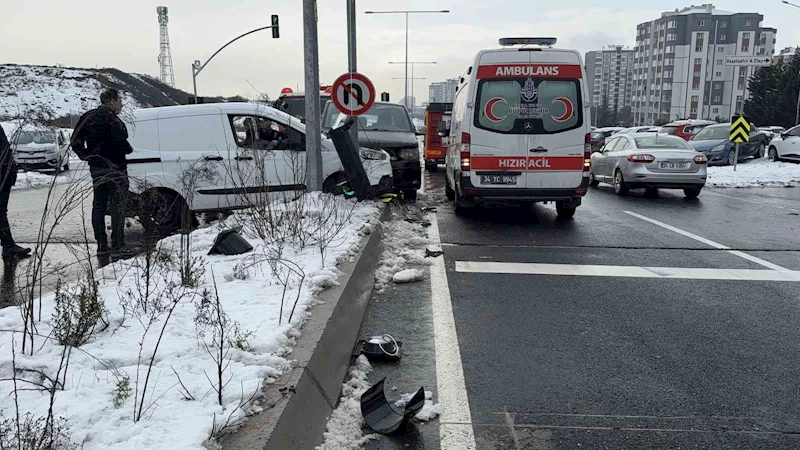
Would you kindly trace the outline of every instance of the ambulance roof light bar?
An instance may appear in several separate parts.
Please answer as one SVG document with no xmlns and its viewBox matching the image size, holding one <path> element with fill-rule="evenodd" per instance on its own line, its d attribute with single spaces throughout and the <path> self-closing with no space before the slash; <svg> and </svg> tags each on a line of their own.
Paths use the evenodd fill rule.
<svg viewBox="0 0 800 450">
<path fill-rule="evenodd" d="M 499 39 L 499 43 L 501 46 L 524 45 L 535 45 L 546 46 L 551 47 L 556 44 L 558 38 L 552 37 L 514 37 L 510 38 L 503 38 Z"/>
</svg>

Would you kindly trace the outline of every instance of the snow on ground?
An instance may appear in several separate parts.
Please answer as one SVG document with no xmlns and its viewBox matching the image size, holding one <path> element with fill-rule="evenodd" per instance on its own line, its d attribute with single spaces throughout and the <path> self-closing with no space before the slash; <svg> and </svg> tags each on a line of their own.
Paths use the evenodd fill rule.
<svg viewBox="0 0 800 450">
<path fill-rule="evenodd" d="M 341 398 L 339 404 L 332 414 L 328 421 L 323 444 L 317 447 L 316 450 L 357 450 L 370 440 L 377 439 L 379 435 L 373 434 L 363 435 L 362 428 L 365 424 L 361 413 L 360 402 L 361 395 L 372 386 L 368 381 L 368 376 L 373 370 L 365 355 L 360 355 L 350 369 L 350 379 L 343 384 Z"/>
<path fill-rule="evenodd" d="M 395 283 L 407 283 L 424 280 L 424 274 L 422 270 L 416 269 L 406 269 L 401 271 L 394 274 L 392 280 Z"/>
<path fill-rule="evenodd" d="M 63 172 L 56 176 L 51 171 L 45 172 L 40 172 L 31 171 L 27 172 L 18 172 L 16 184 L 12 188 L 12 190 L 21 190 L 50 185 L 53 181 L 53 177 L 55 176 L 55 184 L 64 184 L 69 183 L 72 178 L 71 176 L 71 172 Z M 70 164 L 72 164 L 72 160 L 70 160 Z"/>
<path fill-rule="evenodd" d="M 158 313 L 150 331 L 144 332 L 148 314 L 129 306 L 143 289 L 144 256 L 117 262 L 98 271 L 99 293 L 105 305 L 108 328 L 99 331 L 77 350 L 72 351 L 67 371 L 60 376 L 64 387 L 55 393 L 54 414 L 65 419 L 72 442 L 86 450 L 101 449 L 204 449 L 215 421 L 218 428 L 229 418 L 234 422 L 259 409 L 257 402 L 247 402 L 291 366 L 291 350 L 314 301 L 314 294 L 336 283 L 337 264 L 354 256 L 360 242 L 379 219 L 379 207 L 373 203 L 354 204 L 350 200 L 318 194 L 306 194 L 301 230 L 312 230 L 315 218 L 330 224 L 324 213 L 335 208 L 354 208 L 352 214 L 343 216 L 341 231 L 330 240 L 323 265 L 320 249 L 312 240 L 289 239 L 283 247 L 275 269 L 259 258 L 278 248 L 252 236 L 246 238 L 255 250 L 240 256 L 206 255 L 221 228 L 233 226 L 240 213 L 217 225 L 192 232 L 191 254 L 205 265 L 196 288 L 180 288 L 178 255 L 180 236 L 170 237 L 158 242 L 157 267 L 149 302 L 161 294 L 179 299 L 155 354 L 154 349 L 167 315 Z M 24 380 L 43 382 L 32 370 L 53 377 L 58 371 L 63 347 L 41 336 L 53 336 L 54 299 L 51 295 L 43 297 L 42 322 L 38 322 L 33 355 L 20 353 L 21 334 L 15 334 L 17 384 L 30 388 Z M 216 366 L 207 349 L 217 336 L 210 329 L 197 326 L 210 316 L 198 313 L 214 304 L 215 290 L 228 321 L 227 351 L 222 407 L 209 380 L 216 380 Z M 12 371 L 12 334 L 4 331 L 0 337 L 0 411 L 6 418 L 14 418 Z M 48 396 L 40 391 L 29 389 L 18 393 L 21 412 L 43 417 L 48 411 Z M 140 396 L 150 357 L 154 359 L 141 421 L 133 421 L 137 376 Z M 0 330 L 22 330 L 20 308 L 10 307 L 0 310 Z M 289 266 L 304 271 L 302 283 L 298 274 L 286 281 Z M 290 211 L 299 203 L 291 202 L 280 211 Z M 354 382 L 350 394 L 364 387 Z M 288 319 L 296 299 L 297 305 L 290 323 Z M 147 311 L 161 311 L 149 305 Z M 136 362 L 141 351 L 142 365 Z M 274 272 L 285 282 L 285 289 Z M 283 266 L 278 261 L 294 262 Z M 68 290 L 78 289 L 73 283 Z"/>
<path fill-rule="evenodd" d="M 425 402 L 423 407 L 415 416 L 418 420 L 426 422 L 431 420 L 439 416 L 441 412 L 440 404 L 434 404 L 432 400 L 433 398 L 433 391 L 425 391 Z M 403 394 L 393 405 L 400 411 L 404 410 L 407 403 L 412 399 L 416 392 Z"/>
<path fill-rule="evenodd" d="M 735 173 L 732 166 L 708 167 L 707 187 L 729 188 L 760 187 L 793 187 L 800 186 L 800 164 L 785 162 L 776 162 L 765 159 L 760 159 L 738 164 Z"/>
<path fill-rule="evenodd" d="M 405 279 L 413 273 L 406 271 L 409 265 L 430 265 L 430 260 L 426 258 L 425 250 L 429 242 L 427 234 L 419 207 L 411 205 L 407 207 L 394 207 L 392 211 L 392 220 L 384 224 L 383 251 L 376 274 L 376 291 L 381 292 L 395 279 L 395 275 L 399 275 L 400 280 L 394 282 L 408 282 L 422 280 L 414 271 L 412 279 Z"/>
</svg>

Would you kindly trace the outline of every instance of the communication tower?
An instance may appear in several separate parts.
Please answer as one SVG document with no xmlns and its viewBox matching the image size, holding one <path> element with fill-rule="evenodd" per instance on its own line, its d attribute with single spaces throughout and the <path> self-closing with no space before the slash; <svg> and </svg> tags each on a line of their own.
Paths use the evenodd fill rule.
<svg viewBox="0 0 800 450">
<path fill-rule="evenodd" d="M 168 8 L 165 6 L 158 6 L 157 10 L 160 33 L 160 50 L 158 59 L 160 67 L 160 81 L 171 87 L 175 85 L 173 65 L 172 62 L 169 38 L 168 29 Z"/>
</svg>

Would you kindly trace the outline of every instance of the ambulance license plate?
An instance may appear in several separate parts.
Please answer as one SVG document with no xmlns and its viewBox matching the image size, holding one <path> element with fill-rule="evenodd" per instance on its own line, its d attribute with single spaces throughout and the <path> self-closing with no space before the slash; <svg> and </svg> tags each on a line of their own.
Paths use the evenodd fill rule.
<svg viewBox="0 0 800 450">
<path fill-rule="evenodd" d="M 516 175 L 481 175 L 481 185 L 513 185 L 517 184 L 517 179 Z"/>
</svg>

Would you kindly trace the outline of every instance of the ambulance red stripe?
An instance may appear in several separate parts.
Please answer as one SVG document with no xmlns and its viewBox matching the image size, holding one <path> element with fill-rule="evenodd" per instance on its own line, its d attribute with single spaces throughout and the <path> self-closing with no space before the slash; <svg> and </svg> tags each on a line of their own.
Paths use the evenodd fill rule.
<svg viewBox="0 0 800 450">
<path fill-rule="evenodd" d="M 520 172 L 543 171 L 583 171 L 584 159 L 582 156 L 542 156 L 520 157 L 486 156 L 473 156 L 471 158 L 471 170 L 514 171 Z"/>
<path fill-rule="evenodd" d="M 566 79 L 582 79 L 581 66 L 576 64 L 501 64 L 499 65 L 483 65 L 478 67 L 476 78 L 481 79 L 514 78 L 524 77 Z"/>
</svg>

